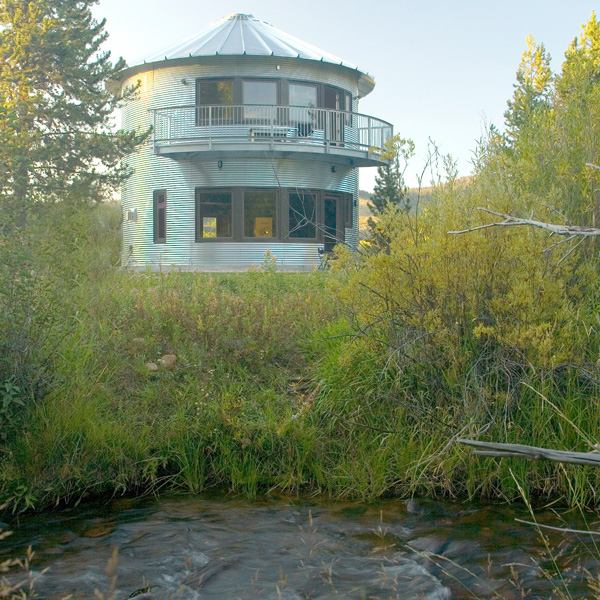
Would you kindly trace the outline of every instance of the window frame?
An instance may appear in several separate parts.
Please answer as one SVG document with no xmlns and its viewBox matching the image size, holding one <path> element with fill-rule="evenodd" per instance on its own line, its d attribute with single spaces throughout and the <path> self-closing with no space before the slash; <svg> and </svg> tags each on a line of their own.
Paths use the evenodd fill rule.
<svg viewBox="0 0 600 600">
<path fill-rule="evenodd" d="M 195 238 L 195 243 L 208 243 L 229 242 L 236 241 L 236 226 L 235 222 L 236 218 L 235 203 L 235 188 L 229 187 L 206 188 L 199 186 L 195 188 L 194 224 Z M 210 194 L 212 193 L 216 194 L 229 193 L 231 201 L 231 236 L 225 236 L 210 238 L 201 236 L 202 228 L 200 222 L 200 200 L 199 196 L 202 194 Z"/>
<path fill-rule="evenodd" d="M 348 227 L 348 211 L 350 208 L 350 218 L 353 223 L 352 206 L 353 208 L 353 194 L 345 192 L 331 191 L 322 191 L 322 204 L 323 208 L 322 221 L 322 235 L 323 243 L 326 244 L 326 238 L 335 239 L 335 244 L 345 243 L 346 239 L 346 229 L 350 229 L 353 227 Z M 335 200 L 336 206 L 336 218 L 335 237 L 330 236 L 326 236 L 325 213 L 325 203 L 327 199 Z"/>
<path fill-rule="evenodd" d="M 216 77 L 196 78 L 195 83 L 195 126 L 205 127 L 209 126 L 209 122 L 205 121 L 202 117 L 201 110 L 203 106 L 210 106 L 231 107 L 236 105 L 236 86 L 237 88 L 236 78 L 231 76 L 227 76 L 223 77 Z M 211 104 L 207 105 L 200 103 L 200 92 L 202 83 L 224 81 L 232 81 L 232 104 L 221 104 L 217 105 Z M 231 113 L 233 116 L 233 108 Z"/>
<path fill-rule="evenodd" d="M 354 212 L 355 204 L 354 195 L 349 193 L 344 193 L 344 214 L 343 227 L 346 229 L 352 229 L 354 226 Z"/>
<path fill-rule="evenodd" d="M 164 188 L 153 190 L 153 244 L 167 244 L 167 190 Z M 159 209 L 160 211 L 159 203 L 161 200 L 162 195 L 164 221 L 163 225 L 164 235 L 160 237 Z"/>
<path fill-rule="evenodd" d="M 241 241 L 248 242 L 282 242 L 281 229 L 281 188 L 255 187 L 232 188 L 238 190 L 240 195 L 241 215 Z M 245 225 L 245 195 L 249 192 L 273 192 L 275 199 L 275 215 L 274 219 L 276 236 L 271 237 L 247 237 Z"/>
<path fill-rule="evenodd" d="M 336 238 L 342 243 L 347 239 L 346 229 L 354 229 L 354 197 L 353 193 L 332 190 L 298 187 L 233 186 L 208 187 L 196 186 L 194 190 L 194 237 L 196 243 L 280 243 L 284 244 L 293 243 L 325 243 L 324 226 L 324 198 L 329 197 L 335 197 L 337 204 L 337 225 Z M 275 198 L 275 218 L 276 236 L 267 238 L 263 237 L 245 237 L 245 193 L 250 192 L 274 192 Z M 199 222 L 200 214 L 200 194 L 229 193 L 231 198 L 231 237 L 205 238 L 198 234 L 203 230 Z M 289 222 L 290 194 L 298 193 L 312 194 L 315 198 L 315 237 L 307 238 L 294 237 L 290 236 Z"/>
<path fill-rule="evenodd" d="M 310 85 L 317 87 L 317 109 L 324 109 L 325 87 L 333 88 L 341 92 L 342 96 L 349 100 L 350 112 L 353 112 L 353 105 L 354 97 L 352 91 L 340 86 L 307 79 L 298 79 L 291 77 L 239 76 L 209 76 L 195 78 L 195 107 L 203 106 L 199 101 L 200 95 L 200 87 L 202 82 L 219 81 L 232 81 L 233 106 L 244 106 L 243 97 L 243 81 L 258 82 L 275 82 L 277 90 L 277 106 L 287 107 L 294 106 L 289 104 L 289 88 L 290 84 Z M 223 104 L 219 106 L 232 106 Z"/>
<path fill-rule="evenodd" d="M 236 104 L 236 83 L 237 77 L 230 76 L 218 77 L 214 76 L 210 77 L 196 78 L 195 85 L 195 106 L 205 106 L 200 101 L 200 90 L 202 83 L 206 83 L 224 81 L 232 81 L 232 104 L 221 104 L 217 106 L 231 106 Z"/>
<path fill-rule="evenodd" d="M 244 96 L 244 82 L 257 83 L 275 83 L 276 93 L 276 101 L 274 105 L 275 106 L 281 105 L 281 84 L 283 80 L 278 78 L 258 77 L 239 77 L 240 85 L 239 105 L 246 106 L 243 96 Z M 247 106 L 256 106 L 256 104 L 247 104 Z"/>
<path fill-rule="evenodd" d="M 323 208 L 322 197 L 325 190 L 319 190 L 312 188 L 285 188 L 285 197 L 283 209 L 283 219 L 285 223 L 285 237 L 281 240 L 287 243 L 322 242 Z M 314 195 L 315 199 L 315 237 L 310 238 L 302 237 L 292 237 L 290 234 L 289 212 L 290 208 L 290 194 L 296 194 L 300 192 Z"/>
</svg>

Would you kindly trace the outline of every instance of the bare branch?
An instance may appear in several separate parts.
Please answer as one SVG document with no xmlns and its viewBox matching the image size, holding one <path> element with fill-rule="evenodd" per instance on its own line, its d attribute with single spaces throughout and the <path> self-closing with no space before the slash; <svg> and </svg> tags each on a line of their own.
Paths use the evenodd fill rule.
<svg viewBox="0 0 600 600">
<path fill-rule="evenodd" d="M 600 228 L 589 227 L 548 223 L 531 219 L 518 218 L 508 214 L 502 213 L 478 206 L 476 209 L 501 218 L 504 220 L 473 227 L 462 230 L 448 231 L 448 234 L 457 235 L 493 227 L 503 227 L 526 226 L 536 227 L 557 235 L 570 236 L 595 237 L 600 237 Z"/>
<path fill-rule="evenodd" d="M 585 163 L 587 167 L 600 171 L 600 166 L 593 163 Z"/>
<path fill-rule="evenodd" d="M 558 527 L 525 520 L 517 518 L 513 519 L 520 523 L 537 527 L 559 532 L 594 536 L 600 536 L 600 532 L 598 532 L 587 530 L 582 530 L 567 528 Z"/>
<path fill-rule="evenodd" d="M 546 459 L 555 462 L 573 464 L 583 464 L 587 465 L 600 466 L 600 452 L 579 452 L 563 451 L 517 444 L 490 442 L 460 438 L 456 442 L 476 448 L 473 453 L 482 456 L 507 457 L 517 457 L 532 460 Z"/>
</svg>

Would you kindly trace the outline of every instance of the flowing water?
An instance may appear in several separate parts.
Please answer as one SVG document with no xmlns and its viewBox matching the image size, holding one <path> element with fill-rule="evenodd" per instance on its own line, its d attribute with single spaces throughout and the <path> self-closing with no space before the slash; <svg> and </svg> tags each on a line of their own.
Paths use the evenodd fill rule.
<svg viewBox="0 0 600 600">
<path fill-rule="evenodd" d="M 285 499 L 243 500 L 221 497 L 167 497 L 156 500 L 120 500 L 27 517 L 10 525 L 14 535 L 0 542 L 0 559 L 23 554 L 30 544 L 36 553 L 33 563 L 34 576 L 47 569 L 35 582 L 39 598 L 56 599 L 71 593 L 73 599 L 94 598 L 95 589 L 111 599 L 276 599 L 284 600 L 349 598 L 364 599 L 413 598 L 436 600 L 451 598 L 556 598 L 553 588 L 568 590 L 571 597 L 588 598 L 593 595 L 585 579 L 598 575 L 598 553 L 589 538 L 550 532 L 547 537 L 553 557 L 549 556 L 536 528 L 515 522 L 515 517 L 527 518 L 527 514 L 514 508 L 415 500 L 406 501 L 390 500 L 368 505 Z M 561 525 L 556 515 L 548 512 L 539 515 L 540 521 Z M 116 568 L 107 574 L 107 566 L 117 548 Z M 117 577 L 110 594 L 112 575 Z"/>
</svg>

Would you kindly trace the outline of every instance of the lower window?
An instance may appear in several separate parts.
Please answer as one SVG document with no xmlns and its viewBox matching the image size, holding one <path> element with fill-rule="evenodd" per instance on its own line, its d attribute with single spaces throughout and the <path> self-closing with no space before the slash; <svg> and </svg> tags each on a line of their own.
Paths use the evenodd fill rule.
<svg viewBox="0 0 600 600">
<path fill-rule="evenodd" d="M 166 216 L 167 192 L 164 190 L 155 190 L 153 193 L 153 235 L 154 243 L 166 243 Z"/>
<path fill-rule="evenodd" d="M 244 191 L 244 236 L 248 238 L 274 238 L 277 234 L 277 196 L 275 190 Z"/>
<path fill-rule="evenodd" d="M 293 188 L 254 188 L 250 187 L 210 188 L 200 188 L 195 189 L 195 237 L 197 242 L 214 241 L 258 242 L 264 241 L 323 243 L 326 250 L 332 249 L 335 244 L 344 242 L 346 230 L 353 227 L 353 195 L 341 192 Z M 164 236 L 165 227 L 160 228 L 160 234 Z"/>
<path fill-rule="evenodd" d="M 314 239 L 317 237 L 316 224 L 317 207 L 316 196 L 313 192 L 299 191 L 289 192 L 288 230 L 290 238 L 299 239 Z"/>
<path fill-rule="evenodd" d="M 232 238 L 232 196 L 231 192 L 216 191 L 214 192 L 203 192 L 196 190 L 196 239 L 205 239 Z"/>
</svg>

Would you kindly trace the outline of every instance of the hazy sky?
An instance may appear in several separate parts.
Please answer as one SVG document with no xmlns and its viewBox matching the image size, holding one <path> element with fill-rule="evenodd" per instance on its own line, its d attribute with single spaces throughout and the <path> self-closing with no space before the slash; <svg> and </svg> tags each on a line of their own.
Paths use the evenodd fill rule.
<svg viewBox="0 0 600 600">
<path fill-rule="evenodd" d="M 486 121 L 501 126 L 506 100 L 510 97 L 517 67 L 527 33 L 544 42 L 552 57 L 555 70 L 560 66 L 565 48 L 599 4 L 590 0 L 456 0 L 452 1 L 430 0 L 346 0 L 342 1 L 310 0 L 222 0 L 210 2 L 195 0 L 100 0 L 96 14 L 107 18 L 108 47 L 115 55 L 124 57 L 129 63 L 200 33 L 212 22 L 231 12 L 249 13 L 340 57 L 375 75 L 376 89 L 360 103 L 360 111 L 392 122 L 396 131 L 416 142 L 418 154 L 407 173 L 409 183 L 414 184 L 428 138 L 433 138 L 444 152 L 450 153 L 458 160 L 460 175 L 467 175 L 471 169 L 471 153 Z M 375 168 L 361 169 L 361 189 L 372 189 Z"/>
</svg>

